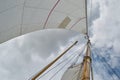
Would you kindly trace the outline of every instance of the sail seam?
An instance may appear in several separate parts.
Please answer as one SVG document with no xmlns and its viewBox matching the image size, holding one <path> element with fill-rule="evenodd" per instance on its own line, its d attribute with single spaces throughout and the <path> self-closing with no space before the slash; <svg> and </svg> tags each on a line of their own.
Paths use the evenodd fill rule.
<svg viewBox="0 0 120 80">
<path fill-rule="evenodd" d="M 58 0 L 50 11 L 44 24 L 43 28 L 44 30 L 46 26 L 49 18 L 56 7 L 60 1 L 61 0 Z"/>
</svg>

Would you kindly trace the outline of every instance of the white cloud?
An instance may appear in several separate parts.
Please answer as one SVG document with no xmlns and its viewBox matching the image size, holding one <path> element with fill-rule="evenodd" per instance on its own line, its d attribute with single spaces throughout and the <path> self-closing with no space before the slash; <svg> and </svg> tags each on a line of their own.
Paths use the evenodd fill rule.
<svg viewBox="0 0 120 80">
<path fill-rule="evenodd" d="M 42 31 L 29 34 L 27 36 L 23 36 L 14 40 L 9 41 L 5 43 L 0 46 L 0 73 L 0 79 L 5 80 L 22 80 L 26 79 L 30 76 L 38 71 L 50 61 L 53 60 L 50 58 L 55 58 L 58 54 L 55 53 L 60 53 L 66 46 L 67 48 L 67 44 L 71 44 L 74 40 L 77 40 L 81 38 L 77 33 L 70 31 L 70 32 L 66 30 L 53 30 L 54 32 L 51 32 L 52 30 L 47 30 L 49 31 Z M 114 53 L 109 54 L 111 59 L 109 62 L 112 66 L 113 68 L 119 65 L 118 59 L 116 59 L 116 55 L 118 58 L 120 55 L 120 32 L 119 33 L 120 27 L 120 18 L 119 14 L 120 12 L 120 8 L 119 3 L 120 5 L 120 0 L 93 0 L 93 14 L 94 14 L 92 18 L 93 22 L 91 25 L 93 31 L 93 35 L 91 38 L 92 44 L 94 44 L 94 47 L 99 48 L 103 48 L 103 47 L 107 49 L 108 48 L 113 47 Z M 95 79 L 100 80 L 101 80 L 104 78 L 100 75 L 99 76 L 96 72 L 95 77 Z M 106 72 L 103 72 L 104 70 L 103 69 L 99 72 L 102 72 L 101 74 L 106 75 Z M 104 56 L 108 55 L 107 53 L 101 52 Z M 99 64 L 95 64 L 99 67 L 101 65 Z"/>
<path fill-rule="evenodd" d="M 5 80 L 11 79 L 12 80 L 25 80 L 27 79 L 42 68 L 44 66 L 54 59 L 59 54 L 66 48 L 72 44 L 75 40 L 80 40 L 79 43 L 75 48 L 79 48 L 77 46 L 82 43 L 86 41 L 82 40 L 84 37 L 77 33 L 72 31 L 66 30 L 42 30 L 40 31 L 34 32 L 30 34 L 23 36 L 17 38 L 2 44 L 1 43 L 0 50 L 1 51 L 0 58 L 0 69 L 1 73 L 0 74 L 0 79 Z M 16 75 L 13 75 L 14 74 Z"/>
<path fill-rule="evenodd" d="M 96 45 L 97 46 L 98 46 L 102 47 L 106 45 L 110 45 L 108 44 L 112 42 L 113 45 L 113 42 L 117 39 L 119 39 L 120 41 L 119 37 L 120 37 L 119 33 L 120 27 L 119 21 L 120 23 L 120 17 L 119 19 L 120 15 L 119 17 L 120 8 L 119 5 L 120 1 L 118 0 L 117 1 L 113 0 L 108 1 L 104 0 L 100 0 L 100 1 L 98 0 L 98 2 L 100 6 L 100 17 L 96 19 L 98 20 L 93 21 L 93 26 L 92 24 L 93 30 L 93 34 L 94 34 L 92 38 L 94 44 L 95 41 Z"/>
<path fill-rule="evenodd" d="M 120 0 L 93 0 L 93 5 L 95 4 L 99 5 L 100 13 L 99 12 L 100 16 L 97 19 L 93 21 L 92 29 L 93 31 L 93 36 L 91 38 L 92 43 L 95 48 L 102 49 L 102 53 L 101 51 L 97 53 L 101 54 L 100 53 L 107 59 L 110 59 L 106 61 L 111 65 L 112 68 L 119 67 L 119 59 L 116 57 L 120 57 L 120 31 L 119 32 L 120 28 L 120 14 L 119 16 L 120 10 Z M 110 58 L 107 58 L 107 56 L 110 56 Z M 110 51 L 108 52 L 105 51 Z M 95 7 L 94 5 L 93 7 Z M 97 15 L 97 12 L 96 13 Z"/>
</svg>

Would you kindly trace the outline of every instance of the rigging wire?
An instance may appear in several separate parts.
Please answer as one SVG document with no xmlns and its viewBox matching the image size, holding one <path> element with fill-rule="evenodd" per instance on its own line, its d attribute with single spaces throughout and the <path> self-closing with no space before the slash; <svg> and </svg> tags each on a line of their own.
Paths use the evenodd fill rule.
<svg viewBox="0 0 120 80">
<path fill-rule="evenodd" d="M 60 62 L 52 68 L 46 72 L 41 76 L 40 75 L 39 79 L 43 77 L 51 71 L 63 63 L 70 58 L 67 58 L 65 59 L 64 60 Z M 69 57 L 73 56 L 75 54 L 71 54 Z M 34 76 L 35 75 L 33 75 L 30 79 Z"/>
<path fill-rule="evenodd" d="M 100 51 L 94 50 L 93 49 L 94 56 L 96 53 L 97 58 L 98 56 L 97 61 L 94 57 L 92 53 L 93 62 L 94 60 L 95 62 L 93 63 L 97 62 L 101 63 L 102 63 L 102 64 L 104 68 L 108 69 L 108 66 L 103 63 L 102 62 L 105 62 L 103 61 L 101 62 L 100 60 L 101 60 L 98 54 L 99 52 L 100 54 Z M 97 69 L 95 70 L 100 70 L 95 72 L 99 72 L 101 70 L 95 66 L 95 65 L 93 65 L 95 69 L 96 67 Z M 112 79 L 115 80 L 113 76 L 114 75 L 109 74 Z M 104 76 L 103 77 L 106 75 L 100 74 Z"/>
<path fill-rule="evenodd" d="M 66 59 L 62 61 L 52 68 L 42 75 L 40 78 L 44 77 L 45 75 L 57 67 L 61 64 L 65 62 L 65 61 L 69 59 L 70 58 L 66 58 Z M 74 55 L 73 53 L 72 55 L 68 56 L 70 57 Z"/>
<path fill-rule="evenodd" d="M 99 62 L 99 64 L 103 63 L 98 59 L 100 58 L 97 58 L 97 61 L 94 56 L 96 55 L 95 54 L 98 56 L 96 51 L 93 50 L 93 53 L 94 55 L 92 55 L 94 64 L 96 63 L 94 62 Z M 95 72 L 98 74 L 101 74 L 102 75 L 102 79 L 105 79 L 103 74 L 99 73 L 97 73 L 101 71 L 99 67 L 98 69 L 96 65 L 94 65 L 92 66 L 97 69 L 96 70 Z M 106 65 L 103 65 L 105 66 L 101 66 L 107 69 Z M 112 77 L 112 76 L 111 75 L 111 77 Z M 113 78 L 113 80 L 114 80 L 114 79 Z"/>
<path fill-rule="evenodd" d="M 62 66 L 53 76 L 48 80 L 50 80 L 56 75 L 68 64 L 73 60 L 74 60 L 73 57 L 74 59 L 76 55 L 75 55 L 68 61 L 67 62 L 67 63 Z"/>
<path fill-rule="evenodd" d="M 92 62 L 90 66 L 91 66 L 91 74 L 92 80 L 94 80 L 93 71 Z"/>
<path fill-rule="evenodd" d="M 98 73 L 99 72 L 99 68 L 97 69 L 95 65 L 92 64 L 92 65 L 94 68 L 95 72 Z M 93 63 L 97 62 L 96 61 L 94 58 L 93 53 L 92 56 L 91 54 Z M 95 70 L 95 69 L 96 69 L 97 70 Z"/>
<path fill-rule="evenodd" d="M 103 77 L 106 76 L 101 73 L 97 73 L 102 71 L 98 68 L 96 67 L 98 66 L 93 65 L 94 67 L 94 69 L 95 67 L 97 71 L 96 72 L 97 74 L 101 74 L 102 75 L 102 79 L 107 80 Z M 101 65 L 102 62 L 98 60 L 95 60 L 94 64 L 95 62 L 99 62 Z M 104 64 L 103 63 L 103 67 L 107 69 L 106 65 Z M 114 80 L 113 76 L 111 74 L 112 79 Z"/>
<path fill-rule="evenodd" d="M 39 79 L 43 77 L 51 71 L 57 67 L 64 62 L 70 58 L 67 58 L 63 60 L 52 68 L 45 73 L 41 76 L 40 75 Z M 75 51 L 69 56 L 67 57 L 73 57 L 71 56 L 75 55 L 76 52 L 80 50 L 81 49 L 78 49 Z M 78 54 L 78 53 L 77 52 L 77 54 Z"/>
<path fill-rule="evenodd" d="M 91 65 L 92 66 L 92 70 L 91 71 L 92 71 L 92 74 L 94 71 L 93 71 L 93 68 L 94 68 L 94 70 L 95 70 L 96 67 L 95 67 L 95 65 L 93 64 L 92 63 L 95 63 L 96 60 L 94 58 L 93 54 L 95 54 L 92 51 L 91 58 L 92 58 L 92 63 L 91 63 L 92 65 Z M 92 80 L 94 79 L 94 76 L 92 76 L 93 78 Z M 98 71 L 95 71 L 97 73 Z M 96 70 L 98 70 L 97 68 Z M 95 61 L 94 61 L 95 60 Z"/>
<path fill-rule="evenodd" d="M 84 47 L 83 48 L 83 49 L 77 57 L 73 63 L 74 66 L 76 62 L 77 63 L 80 57 L 84 51 L 86 46 L 86 43 Z M 74 76 L 72 80 L 74 80 L 74 79 L 76 75 L 79 76 L 77 77 L 77 80 L 78 80 L 79 77 L 80 77 L 80 73 L 82 69 L 83 65 L 83 63 L 81 63 L 80 69 L 78 75 L 77 74 L 77 72 L 72 76 Z"/>
<path fill-rule="evenodd" d="M 99 58 L 98 62 L 102 63 L 104 66 L 108 71 L 109 67 L 105 64 L 103 62 L 106 62 Z M 104 58 L 99 55 L 100 53 L 99 52 L 101 52 L 96 50 L 95 50 L 95 52 L 97 56 L 100 56 L 102 58 Z M 113 75 L 109 74 L 112 77 L 113 80 L 116 80 L 114 79 Z M 98 53 L 99 53 L 99 54 Z M 101 60 L 101 61 L 100 60 Z M 102 61 L 102 62 L 101 62 Z M 113 73 L 113 72 L 112 72 Z"/>
<path fill-rule="evenodd" d="M 46 67 L 55 63 L 57 60 L 63 56 L 61 55 L 63 55 L 71 48 L 79 41 L 75 41 L 77 42 L 73 42 L 75 43 L 73 44 L 68 48 L 60 55 L 54 60 L 55 62 L 53 62 L 53 61 L 46 66 Z M 32 79 L 37 79 L 35 78 L 39 77 L 38 73 L 37 73 L 31 77 L 34 78 Z M 46 70 L 44 69 L 46 68 L 42 69 L 42 70 Z M 33 77 L 36 76 L 38 77 Z M 30 78 L 28 80 L 31 78 L 30 76 Z M 55 60 L 56 60 L 56 61 L 55 61 Z"/>
<path fill-rule="evenodd" d="M 80 57 L 84 51 L 86 46 L 86 43 L 85 45 L 81 51 L 78 55 L 74 62 L 73 61 L 72 65 L 75 65 L 78 61 Z"/>
<path fill-rule="evenodd" d="M 101 54 L 101 53 L 98 55 L 102 57 L 102 61 L 104 61 L 107 65 L 110 70 L 120 79 L 120 77 L 116 72 L 110 65 L 111 64 L 108 64 L 106 60 Z M 101 49 L 101 51 L 102 51 L 102 50 Z"/>
<path fill-rule="evenodd" d="M 96 65 L 91 65 L 94 67 L 94 72 L 95 70 L 96 74 L 101 74 L 98 72 L 101 72 L 100 68 L 99 67 L 98 69 Z M 95 59 L 93 55 L 92 56 L 93 60 L 92 60 L 94 64 L 96 63 L 94 62 L 99 62 L 101 65 L 101 62 L 100 61 Z M 107 80 L 105 79 L 104 79 L 104 75 L 102 74 L 101 73 L 102 77 L 101 75 L 102 79 L 103 80 Z M 93 50 L 94 56 L 96 52 Z M 108 68 L 104 66 L 102 66 L 105 68 Z M 112 76 L 111 75 L 111 77 L 112 77 Z M 114 80 L 114 79 L 113 78 L 113 80 Z"/>
<path fill-rule="evenodd" d="M 107 65 L 104 63 L 103 62 L 105 61 L 101 60 L 101 56 L 98 61 L 98 62 L 103 64 L 104 68 L 108 69 L 106 71 L 109 69 Z M 96 50 L 96 55 L 99 56 L 98 53 L 100 54 L 99 51 Z M 111 79 L 115 80 L 113 76 L 114 75 L 108 74 L 113 78 Z M 102 61 L 102 62 L 101 63 L 101 61 Z M 112 71 L 112 73 L 113 73 L 113 72 Z"/>
<path fill-rule="evenodd" d="M 119 76 L 120 79 L 120 77 L 113 68 L 111 67 L 109 63 L 107 63 L 106 59 L 101 55 L 102 56 L 104 60 L 107 64 L 113 71 L 113 73 L 114 71 L 116 75 L 117 74 L 118 75 L 117 78 Z M 103 52 L 102 49 L 101 51 Z"/>
</svg>

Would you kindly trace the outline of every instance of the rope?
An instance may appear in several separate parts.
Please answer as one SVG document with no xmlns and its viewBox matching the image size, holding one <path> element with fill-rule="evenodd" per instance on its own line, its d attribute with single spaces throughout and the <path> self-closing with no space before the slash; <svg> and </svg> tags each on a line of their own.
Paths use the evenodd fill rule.
<svg viewBox="0 0 120 80">
<path fill-rule="evenodd" d="M 72 59 L 71 59 L 64 65 L 52 76 L 49 80 L 50 80 L 60 72 L 65 66 L 73 60 L 73 58 L 75 58 L 76 55 L 75 54 L 72 58 Z"/>
<path fill-rule="evenodd" d="M 91 74 L 92 80 L 94 80 L 93 71 L 92 64 L 91 66 Z"/>
<path fill-rule="evenodd" d="M 44 77 L 45 75 L 57 67 L 64 62 L 70 58 L 66 58 L 66 59 L 62 61 L 52 68 L 42 75 L 40 78 Z M 72 53 L 69 57 L 73 56 L 73 55 Z"/>
<path fill-rule="evenodd" d="M 85 46 L 84 46 L 80 53 L 79 53 L 77 57 L 73 63 L 72 65 L 75 65 L 78 61 L 83 52 L 85 48 Z"/>
<path fill-rule="evenodd" d="M 78 49 L 72 53 L 69 57 L 69 58 L 67 58 L 62 61 L 52 68 L 45 73 L 41 76 L 40 75 L 39 79 L 43 77 L 51 71 L 57 67 L 64 62 L 74 55 L 74 53 L 78 51 L 80 49 Z"/>
</svg>

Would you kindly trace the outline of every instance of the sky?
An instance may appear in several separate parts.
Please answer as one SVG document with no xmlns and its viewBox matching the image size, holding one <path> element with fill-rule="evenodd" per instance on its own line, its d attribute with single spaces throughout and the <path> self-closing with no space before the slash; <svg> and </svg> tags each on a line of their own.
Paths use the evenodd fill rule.
<svg viewBox="0 0 120 80">
<path fill-rule="evenodd" d="M 5 80 L 25 80 L 32 76 L 33 74 L 37 72 L 43 67 L 51 61 L 57 56 L 67 47 L 72 44 L 75 40 L 79 40 L 79 41 L 78 45 L 73 48 L 69 53 L 71 53 L 78 49 L 79 44 L 81 44 L 85 43 L 84 36 L 80 34 L 77 32 L 65 30 L 40 30 L 42 31 L 38 31 L 25 35 L 21 36 L 1 44 L 0 45 L 0 79 Z M 120 27 L 120 15 L 119 17 L 120 9 L 120 0 L 90 0 L 92 1 L 92 6 L 90 4 L 91 2 L 88 2 L 88 8 L 92 7 L 91 12 L 91 17 L 89 17 L 89 30 L 90 38 L 92 45 L 93 60 L 94 60 L 95 64 L 93 64 L 94 74 L 94 76 L 95 80 L 119 80 L 116 75 L 112 73 L 108 68 L 107 70 L 103 62 L 104 59 L 98 56 L 100 53 L 106 59 L 108 64 L 112 66 L 111 67 L 119 76 L 120 72 L 120 64 L 119 66 L 120 58 L 120 32 L 119 33 Z M 47 76 L 49 77 L 52 73 L 51 74 Z M 45 79 L 43 78 L 43 80 L 47 80 Z M 62 74 L 63 72 L 59 73 Z"/>
<path fill-rule="evenodd" d="M 115 68 L 116 70 L 119 76 L 120 72 L 119 74 L 120 70 L 119 67 L 120 67 L 119 63 L 120 59 L 119 60 L 120 54 L 120 41 L 119 43 L 120 39 L 119 31 L 120 27 L 120 23 L 119 23 L 120 21 L 119 16 L 120 18 L 119 14 L 120 8 L 119 4 L 120 2 L 119 0 L 92 0 L 93 5 L 92 8 L 93 6 L 92 16 L 94 16 L 91 21 L 92 21 L 91 25 L 91 29 L 92 33 L 91 41 L 95 49 L 98 50 L 95 48 L 100 48 L 101 50 L 96 51 L 102 54 L 100 55 L 102 55 L 106 58 L 108 62 L 114 70 Z M 106 73 L 103 73 L 102 69 L 100 69 L 101 74 L 106 75 Z M 100 76 L 98 77 L 102 78 L 99 80 L 108 80 L 106 79 L 105 79 Z M 116 76 L 114 76 L 115 80 L 117 80 L 119 79 L 116 79 Z"/>
<path fill-rule="evenodd" d="M 79 41 L 78 45 L 73 48 L 69 53 L 73 52 L 77 49 L 78 49 L 77 47 L 82 44 L 86 42 L 86 39 L 85 41 L 84 36 L 73 31 L 65 30 L 60 30 L 54 29 L 56 30 L 47 29 L 49 30 L 43 30 L 31 33 L 27 35 L 22 36 L 4 43 L 0 46 L 1 53 L 0 60 L 0 67 L 1 73 L 0 78 L 4 80 L 7 80 L 11 78 L 11 80 L 25 80 L 27 79 L 40 70 L 44 66 L 50 62 L 57 56 L 61 53 L 72 44 L 77 40 L 82 40 L 80 41 Z M 45 80 L 44 78 L 43 80 Z"/>
</svg>

